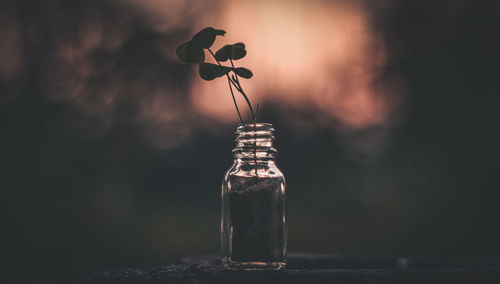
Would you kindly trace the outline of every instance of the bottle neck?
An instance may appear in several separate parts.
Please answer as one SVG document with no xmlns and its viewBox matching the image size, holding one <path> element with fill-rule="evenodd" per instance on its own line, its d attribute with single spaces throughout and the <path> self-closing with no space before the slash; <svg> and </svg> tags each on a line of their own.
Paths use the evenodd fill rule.
<svg viewBox="0 0 500 284">
<path fill-rule="evenodd" d="M 275 138 L 273 134 L 274 133 L 274 129 L 270 123 L 247 123 L 243 124 L 239 124 L 236 131 L 236 145 L 232 152 L 235 159 L 241 162 L 256 163 L 274 161 L 276 156 L 277 151 L 273 146 L 273 142 Z"/>
</svg>

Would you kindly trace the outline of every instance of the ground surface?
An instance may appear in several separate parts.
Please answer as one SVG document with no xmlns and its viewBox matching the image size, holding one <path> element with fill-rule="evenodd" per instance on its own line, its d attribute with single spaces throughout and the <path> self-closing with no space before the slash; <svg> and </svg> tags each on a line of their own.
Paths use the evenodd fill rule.
<svg viewBox="0 0 500 284">
<path fill-rule="evenodd" d="M 223 269 L 218 258 L 213 256 L 190 257 L 184 258 L 180 264 L 176 264 L 144 268 L 126 268 L 98 273 L 82 278 L 74 283 L 238 283 L 389 283 L 500 283 L 500 258 L 463 258 L 421 257 L 417 258 L 373 257 L 353 257 L 310 255 L 291 255 L 289 259 L 289 264 L 285 270 L 281 271 L 227 271 Z"/>
</svg>

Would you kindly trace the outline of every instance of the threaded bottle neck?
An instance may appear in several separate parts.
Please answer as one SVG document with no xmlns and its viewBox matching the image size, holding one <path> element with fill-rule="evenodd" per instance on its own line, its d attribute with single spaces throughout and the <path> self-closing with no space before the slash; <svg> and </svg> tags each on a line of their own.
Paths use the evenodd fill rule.
<svg viewBox="0 0 500 284">
<path fill-rule="evenodd" d="M 273 127 L 271 123 L 248 123 L 242 124 L 240 123 L 237 128 L 236 133 L 236 145 L 232 152 L 235 159 L 240 159 L 243 161 L 265 161 L 274 160 L 276 155 L 277 151 L 272 145 L 275 138 L 273 134 L 275 129 Z"/>
</svg>

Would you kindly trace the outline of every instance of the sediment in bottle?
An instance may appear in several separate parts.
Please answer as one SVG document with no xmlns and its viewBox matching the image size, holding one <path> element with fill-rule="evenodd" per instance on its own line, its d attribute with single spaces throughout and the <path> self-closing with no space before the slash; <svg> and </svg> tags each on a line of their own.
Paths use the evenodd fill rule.
<svg viewBox="0 0 500 284">
<path fill-rule="evenodd" d="M 232 261 L 259 261 L 263 262 L 282 261 L 284 252 L 284 209 L 283 194 L 280 193 L 282 181 L 278 179 L 264 178 L 241 178 L 232 182 L 232 188 L 228 195 L 230 207 L 232 231 L 231 255 Z"/>
</svg>

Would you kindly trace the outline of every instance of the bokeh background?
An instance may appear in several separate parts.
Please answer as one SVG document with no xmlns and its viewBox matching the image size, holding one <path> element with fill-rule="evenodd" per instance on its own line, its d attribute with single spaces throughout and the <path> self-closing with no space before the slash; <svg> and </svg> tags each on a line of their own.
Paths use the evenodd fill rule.
<svg viewBox="0 0 500 284">
<path fill-rule="evenodd" d="M 254 104 L 260 103 L 260 120 L 273 123 L 276 129 L 279 166 L 287 177 L 289 252 L 353 255 L 431 255 L 470 256 L 500 254 L 499 159 L 499 49 L 500 5 L 498 1 L 297 1 L 110 0 L 98 1 L 4 1 L 0 1 L 0 167 L 1 253 L 3 277 L 34 282 L 70 280 L 90 272 L 119 267 L 174 263 L 182 256 L 217 253 L 219 249 L 220 184 L 225 170 L 230 166 L 235 126 L 238 121 L 224 78 L 209 83 L 200 79 L 196 67 L 179 63 L 175 56 L 175 46 L 206 26 L 227 30 L 226 36 L 217 38 L 214 50 L 227 43 L 245 42 L 249 55 L 237 63 L 254 71 L 254 78 L 241 82 Z M 238 101 L 248 118 L 243 101 Z"/>
</svg>

